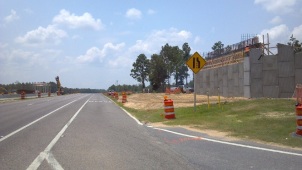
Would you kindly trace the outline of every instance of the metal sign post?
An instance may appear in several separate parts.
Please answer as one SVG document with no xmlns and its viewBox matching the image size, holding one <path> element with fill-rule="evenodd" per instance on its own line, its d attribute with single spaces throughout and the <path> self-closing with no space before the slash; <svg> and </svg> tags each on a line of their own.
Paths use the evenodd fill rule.
<svg viewBox="0 0 302 170">
<path fill-rule="evenodd" d="M 195 52 L 187 61 L 186 63 L 188 67 L 192 70 L 193 74 L 194 88 L 194 110 L 196 113 L 196 75 L 203 67 L 206 63 L 205 59 L 197 52 Z"/>
</svg>

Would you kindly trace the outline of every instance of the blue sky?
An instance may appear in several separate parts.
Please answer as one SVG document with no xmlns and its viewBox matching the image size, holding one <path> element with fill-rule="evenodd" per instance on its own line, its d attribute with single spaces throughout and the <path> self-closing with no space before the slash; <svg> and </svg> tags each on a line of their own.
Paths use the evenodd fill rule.
<svg viewBox="0 0 302 170">
<path fill-rule="evenodd" d="M 144 53 L 148 58 L 155 53 L 159 53 L 163 45 L 168 44 L 181 47 L 183 43 L 187 42 L 191 48 L 192 55 L 195 51 L 200 53 L 209 52 L 215 42 L 220 41 L 225 45 L 234 44 L 241 41 L 241 34 L 256 34 L 261 35 L 269 33 L 272 47 L 279 43 L 287 43 L 292 33 L 301 43 L 302 39 L 302 0 L 217 0 L 213 1 L 193 0 L 188 1 L 174 0 L 112 0 L 108 1 L 60 0 L 45 1 L 29 0 L 25 1 L 9 0 L 0 0 L 0 84 L 7 84 L 17 82 L 43 82 L 55 81 L 55 76 L 59 75 L 63 87 L 105 89 L 114 84 L 139 84 L 129 75 L 133 64 L 139 54 Z"/>
</svg>

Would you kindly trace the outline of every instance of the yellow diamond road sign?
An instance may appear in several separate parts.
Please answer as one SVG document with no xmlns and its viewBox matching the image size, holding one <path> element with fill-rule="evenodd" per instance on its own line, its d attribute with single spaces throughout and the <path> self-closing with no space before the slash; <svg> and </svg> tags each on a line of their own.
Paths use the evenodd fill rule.
<svg viewBox="0 0 302 170">
<path fill-rule="evenodd" d="M 206 63 L 205 59 L 197 52 L 195 52 L 187 61 L 186 63 L 189 68 L 196 74 L 201 70 Z"/>
</svg>

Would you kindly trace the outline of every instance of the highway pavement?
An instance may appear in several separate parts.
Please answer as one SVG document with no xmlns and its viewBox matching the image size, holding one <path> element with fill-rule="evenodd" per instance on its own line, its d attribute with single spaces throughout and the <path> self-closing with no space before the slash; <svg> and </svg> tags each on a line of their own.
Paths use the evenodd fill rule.
<svg viewBox="0 0 302 170">
<path fill-rule="evenodd" d="M 205 134 L 191 131 L 178 127 L 164 128 L 154 127 L 147 124 L 142 124 L 104 95 L 100 94 L 75 94 L 33 99 L 4 103 L 0 103 L 0 170 L 10 169 L 14 170 L 27 169 L 31 170 L 36 169 L 140 169 L 302 169 L 302 151 L 243 141 L 226 141 L 222 139 L 209 137 Z"/>
</svg>

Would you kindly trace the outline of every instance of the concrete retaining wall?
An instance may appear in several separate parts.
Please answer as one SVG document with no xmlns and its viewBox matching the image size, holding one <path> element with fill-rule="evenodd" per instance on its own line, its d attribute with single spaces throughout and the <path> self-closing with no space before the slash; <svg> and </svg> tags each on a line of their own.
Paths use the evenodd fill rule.
<svg viewBox="0 0 302 170">
<path fill-rule="evenodd" d="M 201 70 L 196 76 L 196 93 L 201 94 L 218 95 L 219 92 L 221 96 L 230 97 L 235 97 L 258 98 L 262 97 L 275 98 L 285 98 L 292 97 L 296 84 L 302 84 L 302 52 L 295 54 L 291 46 L 278 44 L 278 55 L 266 55 L 261 57 L 262 51 L 261 49 L 251 49 L 249 57 L 245 57 L 243 62 L 216 68 Z"/>
<path fill-rule="evenodd" d="M 243 66 L 242 62 L 237 64 L 227 65 L 227 66 L 216 68 L 203 70 L 198 73 L 196 77 L 196 92 L 200 94 L 205 94 L 209 93 L 211 95 L 218 95 L 219 92 L 222 96 L 231 97 L 238 97 L 243 96 L 243 87 L 242 89 L 244 83 L 243 80 Z"/>
</svg>

